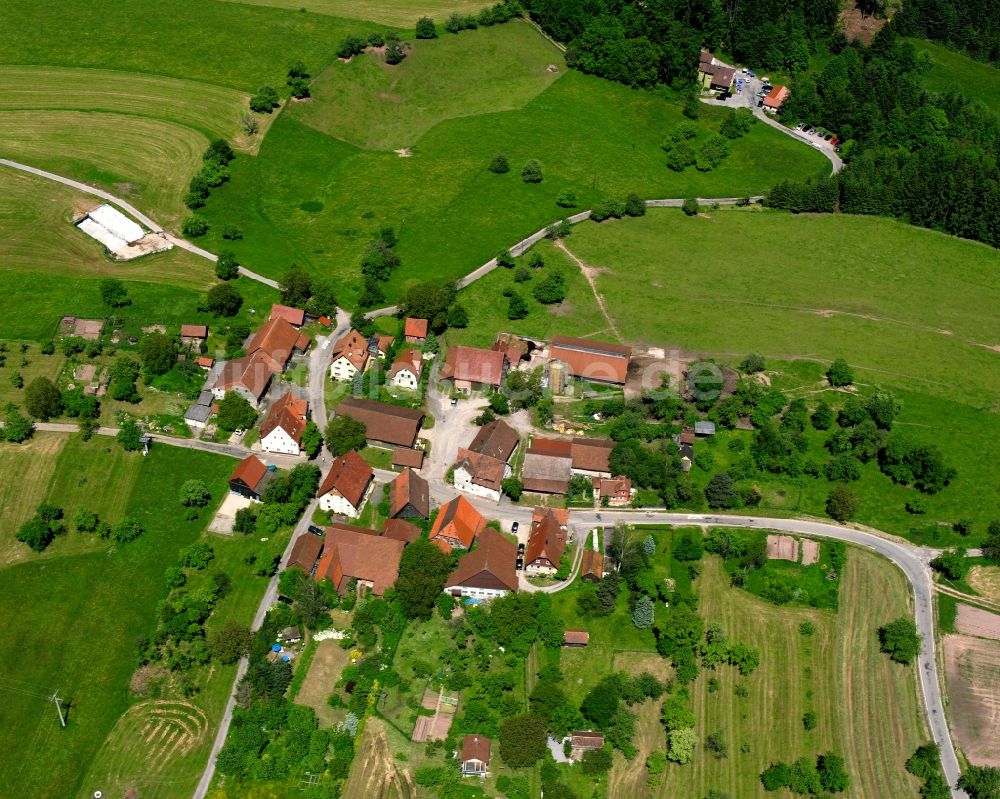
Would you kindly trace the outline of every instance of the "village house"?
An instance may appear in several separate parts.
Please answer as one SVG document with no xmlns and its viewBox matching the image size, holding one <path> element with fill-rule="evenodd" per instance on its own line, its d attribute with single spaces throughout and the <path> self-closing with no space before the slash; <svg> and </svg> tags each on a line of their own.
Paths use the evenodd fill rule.
<svg viewBox="0 0 1000 799">
<path fill-rule="evenodd" d="M 772 112 L 777 112 L 788 97 L 790 91 L 787 87 L 779 85 L 775 85 L 766 97 L 762 100 L 763 108 Z"/>
<path fill-rule="evenodd" d="M 318 490 L 319 505 L 322 510 L 353 518 L 359 516 L 368 494 L 373 486 L 374 478 L 374 470 L 352 449 L 344 455 L 337 457 Z"/>
<path fill-rule="evenodd" d="M 403 447 L 395 447 L 393 451 L 391 463 L 392 467 L 400 469 L 411 468 L 418 472 L 422 468 L 424 457 L 424 451 L 420 449 L 411 449 Z"/>
<path fill-rule="evenodd" d="M 296 539 L 289 557 L 287 567 L 297 566 L 310 575 L 314 575 L 323 548 L 324 538 L 310 532 L 306 532 L 299 535 Z"/>
<path fill-rule="evenodd" d="M 568 375 L 590 381 L 621 385 L 625 384 L 631 356 L 631 349 L 625 346 L 584 339 L 560 336 L 553 339 L 549 351 L 550 359 L 566 363 Z"/>
<path fill-rule="evenodd" d="M 571 733 L 570 740 L 573 754 L 572 757 L 578 760 L 582 758 L 584 752 L 601 749 L 604 745 L 604 735 L 600 731 L 588 730 L 582 731 L 575 731 Z"/>
<path fill-rule="evenodd" d="M 288 392 L 272 404 L 260 428 L 260 445 L 264 452 L 297 455 L 301 454 L 301 439 L 309 418 L 308 401 L 295 396 L 292 392 Z"/>
<path fill-rule="evenodd" d="M 312 340 L 298 331 L 285 319 L 278 317 L 269 320 L 256 331 L 245 348 L 247 355 L 262 353 L 269 363 L 274 373 L 281 374 L 294 354 L 306 352 Z"/>
<path fill-rule="evenodd" d="M 369 349 L 369 340 L 356 331 L 351 329 L 335 342 L 332 346 L 330 370 L 330 378 L 337 381 L 352 381 L 356 374 L 365 370 L 370 356 Z"/>
<path fill-rule="evenodd" d="M 505 462 L 509 461 L 520 440 L 516 431 L 501 418 L 479 428 L 476 435 L 468 446 L 468 450 L 483 455 Z"/>
<path fill-rule="evenodd" d="M 606 504 L 610 507 L 624 507 L 630 504 L 633 492 L 631 480 L 626 477 L 609 478 L 605 477 L 594 477 L 592 481 L 595 501 Z"/>
<path fill-rule="evenodd" d="M 401 541 L 377 535 L 374 531 L 362 532 L 357 528 L 340 525 L 327 528 L 322 555 L 315 571 L 316 580 L 329 579 L 341 595 L 345 595 L 350 581 L 357 580 L 358 589 L 366 588 L 376 596 L 380 596 L 395 583 L 399 573 L 399 564 L 405 544 Z"/>
<path fill-rule="evenodd" d="M 475 549 L 462 556 L 457 567 L 446 580 L 444 590 L 456 598 L 463 597 L 478 601 L 487 601 L 517 590 L 518 586 L 515 564 L 517 555 L 515 544 L 493 529 L 485 528 L 480 535 Z"/>
<path fill-rule="evenodd" d="M 524 572 L 531 574 L 555 574 L 559 568 L 561 560 L 565 552 L 568 538 L 568 510 L 539 507 L 534 509 L 529 537 L 524 558 Z"/>
<path fill-rule="evenodd" d="M 204 389 L 199 393 L 199 397 L 189 406 L 184 415 L 185 422 L 193 429 L 204 429 L 207 425 L 209 419 L 213 412 L 213 405 L 215 398 L 211 390 Z"/>
<path fill-rule="evenodd" d="M 231 491 L 254 501 L 260 501 L 268 483 L 273 479 L 277 471 L 269 467 L 255 455 L 249 455 L 239 463 L 229 478 L 229 486 Z"/>
<path fill-rule="evenodd" d="M 239 395 L 255 408 L 259 406 L 270 385 L 275 373 L 265 355 L 261 351 L 236 359 L 230 360 L 225 363 L 211 391 L 216 400 L 222 400 L 227 392 L 232 391 Z"/>
<path fill-rule="evenodd" d="M 306 318 L 305 310 L 280 304 L 272 304 L 270 313 L 269 320 L 283 319 L 294 327 L 301 327 L 305 324 Z"/>
<path fill-rule="evenodd" d="M 410 390 L 415 390 L 419 388 L 420 380 L 423 369 L 423 362 L 420 352 L 414 349 L 406 349 L 399 354 L 391 366 L 388 375 L 389 381 L 397 387 Z"/>
<path fill-rule="evenodd" d="M 471 503 L 463 497 L 459 496 L 441 506 L 430 532 L 429 539 L 447 553 L 457 549 L 469 549 L 486 525 L 486 520 Z"/>
<path fill-rule="evenodd" d="M 365 424 L 368 443 L 378 446 L 412 448 L 415 444 L 424 414 L 420 410 L 392 405 L 377 401 L 353 397 L 348 397 L 341 402 L 337 409 L 337 415 L 346 415 Z"/>
<path fill-rule="evenodd" d="M 394 519 L 428 518 L 430 514 L 430 498 L 428 482 L 410 469 L 406 469 L 389 484 L 390 509 L 389 516 Z"/>
<path fill-rule="evenodd" d="M 203 369 L 210 370 L 214 366 L 215 362 L 213 358 L 206 356 L 197 356 L 195 360 L 196 365 Z"/>
<path fill-rule="evenodd" d="M 583 554 L 581 563 L 580 574 L 580 578 L 589 582 L 595 583 L 600 581 L 603 577 L 603 554 L 592 549 L 587 549 Z"/>
<path fill-rule="evenodd" d="M 411 317 L 407 317 L 404 322 L 404 337 L 407 343 L 422 345 L 426 342 L 429 329 L 429 324 L 427 319 Z"/>
<path fill-rule="evenodd" d="M 474 390 L 480 390 L 487 386 L 500 387 L 507 372 L 508 363 L 504 354 L 498 351 L 462 346 L 456 346 L 449 349 L 445 361 L 438 375 L 443 380 L 452 380 L 455 390 L 468 394 Z"/>
<path fill-rule="evenodd" d="M 491 740 L 481 735 L 470 735 L 463 738 L 461 750 L 461 772 L 463 776 L 477 776 L 484 779 L 488 774 L 488 769 L 491 751 Z"/>
<path fill-rule="evenodd" d="M 511 472 L 511 467 L 505 462 L 487 455 L 480 454 L 461 447 L 457 452 L 458 458 L 453 468 L 453 486 L 458 490 L 498 502 L 500 501 L 502 492 L 502 482 Z"/>
<path fill-rule="evenodd" d="M 384 523 L 381 534 L 385 537 L 400 541 L 406 544 L 412 543 L 421 537 L 422 533 L 421 529 L 415 525 L 400 518 L 389 519 Z"/>
<path fill-rule="evenodd" d="M 200 351 L 202 344 L 207 340 L 208 334 L 208 328 L 206 325 L 192 324 L 183 324 L 180 329 L 180 338 L 183 346 L 195 352 Z"/>
</svg>

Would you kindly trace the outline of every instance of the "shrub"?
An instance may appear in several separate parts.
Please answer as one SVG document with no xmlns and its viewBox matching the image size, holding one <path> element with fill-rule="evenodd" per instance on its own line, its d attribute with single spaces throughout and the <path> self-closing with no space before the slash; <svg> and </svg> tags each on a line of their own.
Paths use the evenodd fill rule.
<svg viewBox="0 0 1000 799">
<path fill-rule="evenodd" d="M 645 215 L 646 211 L 646 206 L 644 201 L 636 193 L 631 193 L 626 197 L 624 205 L 624 215 L 632 217 L 637 217 Z"/>
<path fill-rule="evenodd" d="M 208 232 L 209 228 L 208 222 L 203 217 L 193 214 L 184 220 L 181 230 L 183 235 L 196 238 L 201 236 Z"/>
<path fill-rule="evenodd" d="M 839 357 L 831 365 L 826 373 L 827 380 L 832 387 L 841 387 L 851 385 L 854 379 L 853 371 L 845 359 Z"/>
<path fill-rule="evenodd" d="M 510 291 L 507 313 L 508 320 L 519 320 L 525 318 L 528 314 L 528 305 L 522 296 L 516 292 Z"/>
<path fill-rule="evenodd" d="M 542 182 L 543 178 L 540 161 L 533 159 L 526 163 L 522 169 L 521 175 L 523 182 L 536 184 Z"/>
<path fill-rule="evenodd" d="M 654 604 L 652 599 L 647 596 L 642 596 L 636 603 L 635 609 L 632 616 L 634 626 L 638 629 L 647 629 L 652 626 L 654 619 Z"/>
<path fill-rule="evenodd" d="M 250 110 L 260 113 L 271 113 L 273 109 L 279 105 L 279 101 L 277 92 L 272 86 L 265 86 L 260 88 L 256 94 L 251 97 L 249 104 Z"/>
<path fill-rule="evenodd" d="M 816 728 L 817 724 L 817 714 L 812 710 L 804 712 L 802 719 L 803 727 L 806 731 L 810 731 Z"/>
<path fill-rule="evenodd" d="M 577 198 L 574 192 L 569 189 L 562 189 L 557 197 L 556 202 L 557 206 L 564 208 L 575 208 L 577 205 Z"/>
<path fill-rule="evenodd" d="M 243 233 L 241 227 L 231 224 L 226 224 L 222 230 L 222 237 L 227 240 L 239 240 L 243 238 Z"/>
<path fill-rule="evenodd" d="M 555 304 L 563 301 L 566 293 L 565 279 L 561 271 L 553 271 L 533 286 L 532 293 L 535 299 L 542 304 Z"/>
<path fill-rule="evenodd" d="M 855 494 L 845 485 L 840 484 L 834 487 L 828 496 L 826 503 L 826 512 L 832 518 L 841 522 L 847 521 L 856 514 L 860 504 Z"/>
<path fill-rule="evenodd" d="M 492 172 L 498 174 L 503 174 L 509 172 L 510 168 L 508 158 L 503 153 L 496 153 L 490 163 L 488 169 Z"/>
<path fill-rule="evenodd" d="M 352 35 L 346 37 L 341 43 L 337 51 L 337 57 L 343 59 L 349 59 L 356 55 L 362 53 L 367 45 L 367 39 L 357 36 Z"/>
<path fill-rule="evenodd" d="M 682 206 L 682 209 L 685 215 L 692 216 L 696 216 L 699 212 L 699 205 L 697 199 L 692 197 L 684 199 Z"/>
<path fill-rule="evenodd" d="M 910 664 L 920 651 L 921 637 L 918 633 L 914 620 L 907 617 L 901 617 L 878 629 L 881 650 L 890 656 L 893 661 L 904 664 Z"/>
<path fill-rule="evenodd" d="M 415 33 L 417 39 L 435 39 L 438 35 L 434 21 L 430 18 L 425 16 L 419 19 L 416 25 L 416 29 Z"/>
</svg>

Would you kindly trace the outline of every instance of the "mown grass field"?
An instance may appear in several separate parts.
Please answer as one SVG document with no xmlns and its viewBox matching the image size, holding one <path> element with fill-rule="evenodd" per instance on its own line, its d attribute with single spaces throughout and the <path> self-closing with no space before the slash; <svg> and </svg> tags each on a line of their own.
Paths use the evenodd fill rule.
<svg viewBox="0 0 1000 799">
<path fill-rule="evenodd" d="M 474 14 L 488 4 L 481 0 L 394 0 L 390 2 L 382 0 L 274 0 L 226 0 L 224 1 L 286 9 L 303 10 L 308 12 L 369 21 L 395 26 L 402 29 L 413 28 L 417 20 L 424 16 L 430 16 L 441 26 L 450 13 Z M 439 26 L 439 35 L 445 35 L 443 31 Z"/>
<path fill-rule="evenodd" d="M 638 757 L 629 763 L 618 756 L 610 780 L 610 798 L 702 799 L 713 788 L 738 799 L 761 799 L 767 795 L 759 783 L 759 774 L 771 761 L 811 757 L 832 750 L 845 757 L 853 785 L 843 796 L 860 799 L 874 796 L 917 797 L 917 782 L 904 771 L 904 761 L 924 738 L 913 669 L 893 665 L 878 650 L 876 626 L 908 611 L 907 588 L 901 575 L 888 563 L 866 553 L 851 550 L 838 613 L 774 606 L 731 587 L 716 558 L 706 559 L 695 588 L 701 599 L 699 613 L 709 622 L 719 622 L 730 639 L 743 641 L 761 649 L 761 668 L 743 680 L 736 670 L 724 666 L 714 673 L 703 669 L 691 690 L 699 739 L 722 729 L 730 754 L 718 760 L 700 746 L 691 765 L 669 766 L 659 787 L 649 788 L 643 761 L 650 751 L 665 746 L 658 706 L 652 702 L 641 709 L 637 727 Z M 811 708 L 818 714 L 816 730 L 804 731 L 801 714 Z M 816 632 L 808 639 L 798 632 L 802 621 L 812 621 Z M 734 694 L 738 683 L 746 684 L 748 696 L 742 699 Z M 708 692 L 709 678 L 719 679 L 718 692 Z"/>
<path fill-rule="evenodd" d="M 45 456 L 56 462 L 50 473 L 65 488 L 58 493 L 74 503 L 88 502 L 111 511 L 113 506 L 140 520 L 146 533 L 138 540 L 122 547 L 101 542 L 91 551 L 5 567 L 0 607 L 5 622 L 5 641 L 16 644 L 0 667 L 0 731 L 5 756 L 0 761 L 0 794 L 7 796 L 72 796 L 101 786 L 81 786 L 81 780 L 92 758 L 129 704 L 127 687 L 134 665 L 132 644 L 138 635 L 152 631 L 155 604 L 166 592 L 162 579 L 164 569 L 175 560 L 179 549 L 199 537 L 207 519 L 189 522 L 169 509 L 177 507 L 177 493 L 182 481 L 195 476 L 206 481 L 218 501 L 233 463 L 229 458 L 161 446 L 145 457 L 129 456 L 118 477 L 131 479 L 103 485 L 104 467 L 119 462 L 102 450 L 111 443 L 97 438 L 77 451 L 72 470 L 56 451 Z M 69 704 L 69 724 L 61 730 L 52 705 L 43 698 L 57 688 Z M 90 462 L 86 485 L 79 482 L 82 464 Z M 64 452 L 72 452 L 73 443 L 65 442 Z M 27 483 L 46 485 L 40 477 Z M 23 516 L 8 523 L 19 524 Z"/>
<path fill-rule="evenodd" d="M 391 300 L 413 279 L 452 280 L 474 269 L 498 251 L 566 214 L 554 202 L 563 188 L 574 190 L 583 209 L 608 196 L 623 196 L 633 190 L 648 197 L 729 196 L 760 192 L 782 177 L 809 176 L 828 169 L 821 154 L 762 124 L 732 144 L 732 154 L 717 169 L 705 174 L 692 169 L 679 174 L 666 169 L 660 143 L 683 119 L 680 103 L 574 72 L 566 72 L 520 109 L 449 119 L 438 124 L 411 145 L 413 157 L 362 150 L 309 127 L 323 113 L 318 102 L 293 105 L 275 122 L 257 158 L 238 158 L 232 167 L 232 180 L 214 192 L 204 212 L 214 226 L 206 241 L 219 247 L 218 232 L 227 222 L 242 226 L 245 236 L 234 248 L 248 266 L 269 275 L 280 275 L 292 261 L 339 282 L 343 304 L 350 306 L 359 293 L 358 260 L 365 245 L 382 224 L 395 225 L 402 264 L 386 287 Z M 420 57 L 431 59 L 436 48 L 453 48 L 462 59 L 441 68 L 442 75 L 466 74 L 469 85 L 482 86 L 482 96 L 469 89 L 465 102 L 481 106 L 503 88 L 489 80 L 496 62 L 505 63 L 496 49 L 488 60 L 475 57 L 481 45 L 517 34 L 539 53 L 537 60 L 549 59 L 550 45 L 528 25 L 512 24 L 455 37 L 422 43 L 408 69 L 417 70 Z M 520 168 L 531 158 L 540 160 L 545 178 L 540 185 L 525 184 L 520 178 Z M 718 110 L 705 108 L 698 123 L 704 137 L 717 130 L 723 118 Z M 487 165 L 498 150 L 510 157 L 511 172 L 499 176 L 488 171 Z M 397 125 L 384 117 L 377 126 L 368 128 L 367 140 L 378 141 Z M 424 111 L 403 101 L 388 118 L 419 116 Z"/>
<path fill-rule="evenodd" d="M 915 49 L 919 57 L 928 56 L 932 66 L 922 77 L 923 84 L 932 91 L 941 93 L 958 92 L 970 98 L 978 100 L 995 112 L 1000 108 L 1000 70 L 943 46 L 919 39 L 908 39 Z"/>
</svg>

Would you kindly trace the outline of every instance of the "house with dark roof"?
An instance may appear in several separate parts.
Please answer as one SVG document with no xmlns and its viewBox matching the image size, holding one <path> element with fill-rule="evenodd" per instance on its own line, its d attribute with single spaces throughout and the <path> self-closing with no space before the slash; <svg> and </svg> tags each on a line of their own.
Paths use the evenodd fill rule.
<svg viewBox="0 0 1000 799">
<path fill-rule="evenodd" d="M 421 536 L 422 532 L 420 528 L 413 524 L 402 519 L 389 519 L 384 523 L 381 534 L 385 537 L 401 541 L 405 544 L 410 544 L 417 540 Z"/>
<path fill-rule="evenodd" d="M 461 772 L 463 776 L 477 776 L 484 779 L 487 775 L 491 752 L 491 740 L 481 735 L 468 735 L 463 738 L 460 756 L 461 762 Z"/>
<path fill-rule="evenodd" d="M 531 528 L 524 557 L 524 569 L 527 574 L 554 574 L 559 568 L 560 562 L 565 552 L 568 539 L 568 510 L 540 507 L 534 509 Z"/>
<path fill-rule="evenodd" d="M 463 497 L 459 496 L 441 506 L 430 531 L 429 539 L 447 553 L 457 549 L 469 549 L 475 540 L 486 527 L 486 519 Z"/>
<path fill-rule="evenodd" d="M 412 448 L 416 441 L 424 415 L 421 410 L 393 405 L 372 400 L 353 397 L 348 397 L 341 402 L 337 409 L 337 413 L 349 416 L 365 424 L 367 439 L 370 443 L 383 446 Z"/>
<path fill-rule="evenodd" d="M 389 485 L 390 509 L 389 517 L 393 519 L 407 519 L 416 518 L 427 519 L 430 514 L 430 498 L 428 481 L 418 475 L 411 469 L 404 469 Z"/>
<path fill-rule="evenodd" d="M 477 433 L 467 448 L 473 452 L 491 457 L 505 462 L 509 461 L 519 442 L 519 437 L 516 431 L 502 419 L 498 419 L 479 428 Z"/>
<path fill-rule="evenodd" d="M 486 527 L 479 536 L 475 549 L 462 556 L 457 567 L 448 577 L 443 590 L 455 597 L 464 597 L 486 601 L 518 590 L 518 583 L 515 566 L 517 555 L 516 545 L 495 530 Z"/>
<path fill-rule="evenodd" d="M 570 441 L 570 456 L 572 464 L 572 473 L 590 477 L 611 477 L 610 456 L 615 446 L 615 442 L 609 439 L 603 439 L 576 437 Z"/>
<path fill-rule="evenodd" d="M 309 532 L 303 532 L 296 539 L 289 557 L 288 567 L 297 566 L 310 575 L 314 575 L 323 549 L 324 538 Z"/>
<path fill-rule="evenodd" d="M 453 467 L 453 486 L 458 490 L 498 502 L 501 500 L 502 482 L 511 472 L 511 467 L 504 461 L 463 448 L 457 452 L 457 459 Z"/>
<path fill-rule="evenodd" d="M 365 501 L 374 483 L 374 472 L 356 451 L 352 450 L 336 458 L 318 490 L 319 506 L 323 510 L 352 518 L 359 516 Z"/>
<path fill-rule="evenodd" d="M 308 401 L 295 396 L 292 392 L 288 392 L 272 404 L 260 428 L 260 448 L 266 452 L 296 455 L 301 454 L 301 439 L 309 418 Z"/>
<path fill-rule="evenodd" d="M 705 75 L 710 89 L 722 91 L 728 90 L 732 87 L 735 77 L 735 69 L 721 64 L 714 64 L 711 71 Z"/>
<path fill-rule="evenodd" d="M 587 549 L 583 554 L 581 563 L 580 574 L 581 579 L 594 583 L 599 582 L 603 577 L 603 554 L 592 549 Z"/>
<path fill-rule="evenodd" d="M 391 465 L 395 468 L 403 469 L 410 468 L 418 471 L 422 468 L 425 452 L 420 449 L 411 449 L 403 447 L 397 447 L 393 449 Z"/>
<path fill-rule="evenodd" d="M 404 335 L 406 342 L 421 345 L 425 343 L 429 332 L 429 324 L 427 319 L 411 317 L 407 317 L 404 322 Z"/>
<path fill-rule="evenodd" d="M 444 364 L 440 369 L 439 376 L 442 380 L 451 380 L 456 390 L 468 393 L 474 390 L 479 390 L 487 386 L 499 387 L 502 383 L 509 365 L 503 352 L 464 346 L 454 346 L 449 349 Z"/>
<path fill-rule="evenodd" d="M 351 581 L 357 580 L 359 588 L 368 588 L 375 596 L 380 596 L 395 583 L 398 576 L 400 559 L 405 546 L 404 542 L 375 534 L 370 535 L 355 529 L 344 529 L 348 526 L 331 526 L 327 531 L 322 554 L 315 573 L 316 580 L 329 579 L 341 595 L 345 594 Z"/>
<path fill-rule="evenodd" d="M 306 312 L 302 309 L 292 307 L 280 304 L 272 304 L 269 320 L 273 320 L 279 318 L 283 319 L 296 328 L 304 325 L 306 320 Z"/>
<path fill-rule="evenodd" d="M 232 492 L 259 502 L 267 485 L 277 473 L 272 470 L 256 456 L 251 454 L 240 462 L 229 477 L 229 487 Z"/>
<path fill-rule="evenodd" d="M 626 382 L 631 353 L 630 347 L 586 339 L 558 336 L 553 339 L 549 351 L 550 359 L 565 363 L 571 376 L 591 381 L 622 385 Z"/>
<path fill-rule="evenodd" d="M 521 478 L 524 490 L 529 492 L 551 494 L 563 494 L 567 493 L 572 472 L 572 461 L 567 451 L 567 455 L 550 454 L 547 448 L 539 449 L 534 446 L 538 441 L 533 441 L 531 447 L 526 451 L 521 472 Z"/>
</svg>

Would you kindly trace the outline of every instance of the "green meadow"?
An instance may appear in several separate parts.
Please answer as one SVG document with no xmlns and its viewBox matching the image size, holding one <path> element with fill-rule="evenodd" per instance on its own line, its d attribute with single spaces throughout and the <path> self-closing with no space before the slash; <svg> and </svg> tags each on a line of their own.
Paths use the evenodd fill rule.
<svg viewBox="0 0 1000 799">
<path fill-rule="evenodd" d="M 368 20 L 405 29 L 413 27 L 420 17 L 429 16 L 435 19 L 440 27 L 450 13 L 474 14 L 489 3 L 484 0 L 394 0 L 390 3 L 383 0 L 223 0 L 227 2 L 237 2 L 247 5 L 256 5 L 350 18 Z"/>
<path fill-rule="evenodd" d="M 927 57 L 931 66 L 923 75 L 923 84 L 930 90 L 941 93 L 958 92 L 970 98 L 978 100 L 995 112 L 1000 108 L 1000 70 L 992 66 L 945 47 L 925 40 L 912 39 L 908 41 L 914 46 L 919 58 Z"/>
</svg>

